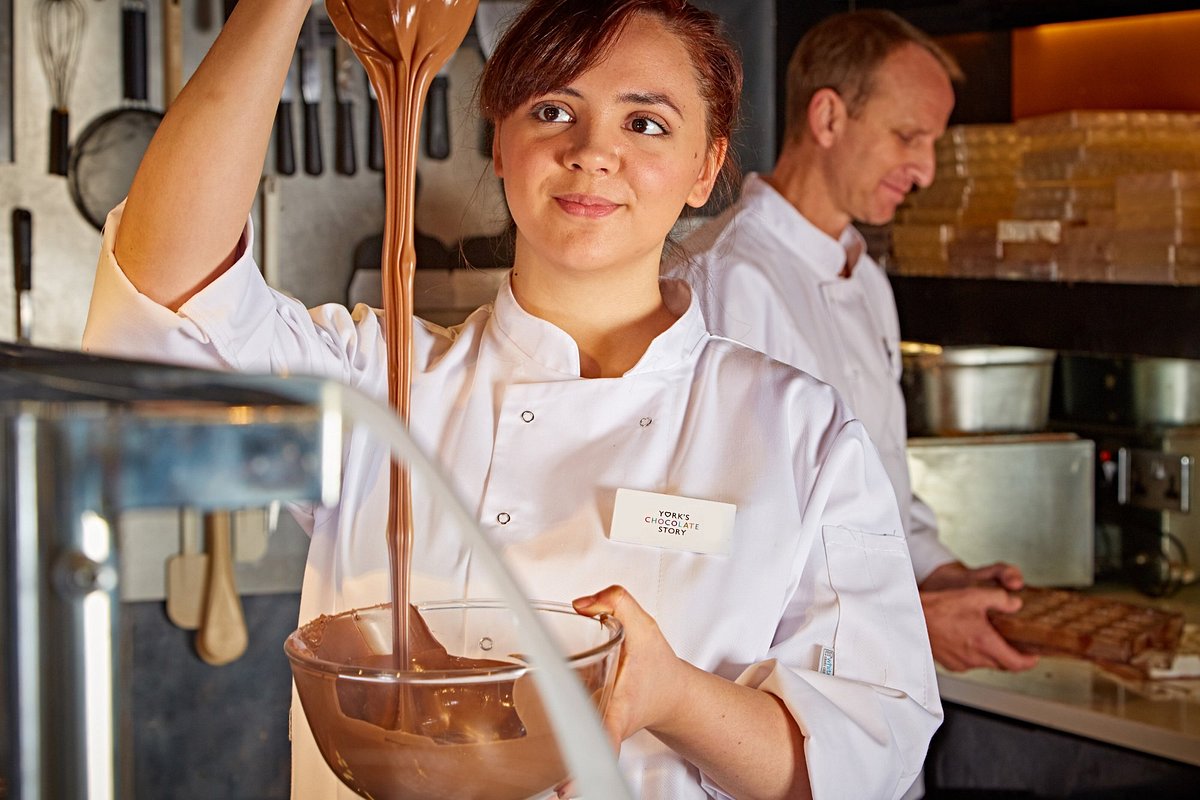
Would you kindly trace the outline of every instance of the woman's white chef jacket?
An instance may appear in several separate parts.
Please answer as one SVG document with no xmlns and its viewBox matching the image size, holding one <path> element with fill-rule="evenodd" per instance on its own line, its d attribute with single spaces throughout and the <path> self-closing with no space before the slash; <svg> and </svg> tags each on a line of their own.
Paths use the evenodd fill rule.
<svg viewBox="0 0 1200 800">
<path fill-rule="evenodd" d="M 745 180 L 740 200 L 718 218 L 701 227 L 686 240 L 683 251 L 692 260 L 673 269 L 694 284 L 710 331 L 742 342 L 835 386 L 865 426 L 880 454 L 898 498 L 918 582 L 956 557 L 939 541 L 933 511 L 912 493 L 906 453 L 906 411 L 899 383 L 902 369 L 899 324 L 893 295 L 884 270 L 865 253 L 859 233 L 849 225 L 839 242 L 821 231 L 761 177 L 751 174 Z M 848 278 L 840 277 L 849 250 L 858 246 L 862 253 Z"/>
<path fill-rule="evenodd" d="M 942 713 L 923 619 L 890 483 L 864 431 L 828 386 L 740 345 L 709 335 L 685 284 L 667 281 L 663 293 L 680 317 L 621 379 L 580 379 L 576 344 L 563 331 L 521 310 L 506 283 L 495 300 L 454 330 L 416 325 L 412 415 L 415 436 L 446 468 L 461 495 L 531 596 L 564 602 L 615 583 L 624 585 L 655 619 L 679 656 L 704 669 L 780 696 L 801 727 L 816 798 L 886 798 L 898 796 L 914 780 Z M 120 207 L 109 218 L 84 340 L 86 350 L 259 372 L 319 374 L 342 380 L 385 399 L 386 370 L 380 313 L 326 305 L 310 311 L 267 286 L 248 255 L 174 313 L 138 294 L 117 265 L 112 248 Z M 384 532 L 389 499 L 385 450 L 361 428 L 346 444 L 341 504 L 299 511 L 312 539 L 302 591 L 301 620 L 389 600 Z M 614 492 L 621 487 L 734 503 L 737 508 L 730 555 L 691 553 L 609 540 Z M 451 526 L 439 524 L 417 487 L 416 599 L 496 595 Z M 691 766 L 643 730 L 623 744 L 620 761 L 636 798 L 721 798 Z M 293 701 L 294 797 L 353 798 L 325 766 Z M 817 672 L 822 647 L 834 650 L 834 677 Z"/>
</svg>

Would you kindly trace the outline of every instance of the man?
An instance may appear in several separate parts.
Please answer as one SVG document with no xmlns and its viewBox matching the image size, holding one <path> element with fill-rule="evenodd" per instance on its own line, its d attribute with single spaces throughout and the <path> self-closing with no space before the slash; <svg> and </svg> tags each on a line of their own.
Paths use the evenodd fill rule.
<svg viewBox="0 0 1200 800">
<path fill-rule="evenodd" d="M 899 324 L 893 296 L 884 271 L 868 255 L 852 222 L 887 224 L 910 189 L 928 186 L 934 178 L 934 143 L 944 131 L 954 103 L 952 80 L 962 79 L 956 63 L 927 36 L 890 12 L 871 10 L 837 15 L 818 24 L 800 42 L 788 67 L 786 137 L 771 175 L 748 175 L 740 200 L 724 214 L 687 238 L 682 251 L 695 257 L 675 270 L 694 284 L 711 331 L 740 340 L 835 386 L 861 418 L 882 456 L 899 500 L 935 660 L 952 671 L 978 667 L 1021 670 L 1034 666 L 1036 658 L 1018 652 L 999 636 L 987 618 L 987 610 L 1015 611 L 1021 602 L 1008 592 L 1024 585 L 1019 568 L 1001 563 L 970 570 L 938 541 L 933 511 L 912 494 L 906 458 L 905 408 L 900 386 Z"/>
</svg>

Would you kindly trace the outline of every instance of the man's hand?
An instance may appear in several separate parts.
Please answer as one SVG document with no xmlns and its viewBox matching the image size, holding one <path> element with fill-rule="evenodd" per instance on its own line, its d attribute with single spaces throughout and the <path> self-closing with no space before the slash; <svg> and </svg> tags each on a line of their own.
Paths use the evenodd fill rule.
<svg viewBox="0 0 1200 800">
<path fill-rule="evenodd" d="M 928 576 L 920 585 L 920 595 L 934 659 L 943 666 L 956 671 L 982 667 L 1014 671 L 1028 670 L 1037 664 L 1037 657 L 1019 652 L 1000 636 L 986 615 L 990 609 L 1011 613 L 1020 609 L 1021 599 L 1009 593 L 1024 587 L 1023 575 L 1016 566 L 1000 562 L 971 570 L 957 561 L 940 567 Z"/>
<path fill-rule="evenodd" d="M 959 562 L 951 562 L 937 568 L 920 583 L 921 591 L 938 591 L 946 589 L 955 589 L 976 586 L 998 586 L 1011 591 L 1018 591 L 1024 587 L 1023 575 L 1017 566 L 1003 562 L 998 562 L 982 567 L 972 569 Z"/>
</svg>

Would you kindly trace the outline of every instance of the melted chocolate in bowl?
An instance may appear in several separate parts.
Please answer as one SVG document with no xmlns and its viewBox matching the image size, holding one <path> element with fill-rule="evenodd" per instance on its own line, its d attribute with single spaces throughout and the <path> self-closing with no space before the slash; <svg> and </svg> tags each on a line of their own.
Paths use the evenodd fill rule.
<svg viewBox="0 0 1200 800">
<path fill-rule="evenodd" d="M 545 793 L 567 777 L 567 771 L 532 677 L 518 654 L 517 631 L 505 606 L 493 601 L 466 601 L 422 605 L 413 616 L 412 671 L 393 671 L 390 644 L 392 610 L 389 604 L 317 618 L 290 635 L 285 647 L 302 704 L 324 759 L 341 780 L 360 795 L 378 800 L 525 800 Z M 580 616 L 565 604 L 533 603 L 534 610 L 569 657 L 568 662 L 602 712 L 611 693 L 623 630 L 615 619 L 596 620 Z"/>
</svg>

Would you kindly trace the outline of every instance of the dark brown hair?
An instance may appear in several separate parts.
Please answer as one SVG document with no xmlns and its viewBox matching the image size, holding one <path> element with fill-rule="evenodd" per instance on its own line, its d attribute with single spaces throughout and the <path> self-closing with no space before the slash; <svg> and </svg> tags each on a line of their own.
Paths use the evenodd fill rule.
<svg viewBox="0 0 1200 800">
<path fill-rule="evenodd" d="M 486 64 L 481 82 L 479 97 L 483 117 L 493 124 L 503 120 L 531 98 L 560 89 L 604 59 L 625 27 L 640 13 L 655 17 L 680 39 L 691 55 L 691 66 L 706 108 L 707 141 L 710 145 L 721 138 L 730 143 L 737 124 L 743 77 L 740 57 L 723 33 L 719 18 L 682 0 L 533 0 L 508 28 Z M 736 180 L 734 159 L 728 156 L 718 183 L 726 185 Z"/>
<path fill-rule="evenodd" d="M 841 96 L 851 116 L 860 112 L 874 90 L 873 79 L 878 68 L 893 52 L 907 44 L 914 44 L 924 49 L 936 58 L 952 81 L 959 82 L 963 79 L 961 70 L 954 59 L 929 36 L 891 11 L 871 9 L 834 15 L 823 20 L 807 32 L 793 52 L 787 71 L 786 140 L 798 138 L 806 126 L 808 107 L 814 94 L 822 88 L 831 88 Z"/>
</svg>

